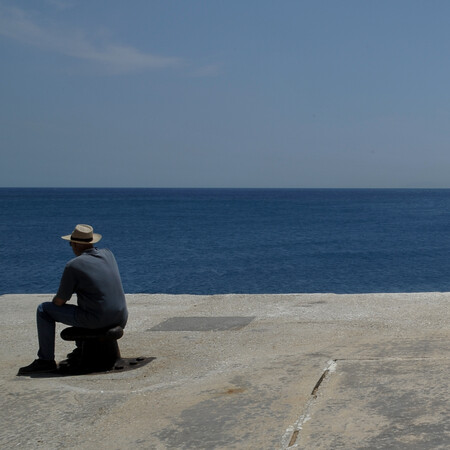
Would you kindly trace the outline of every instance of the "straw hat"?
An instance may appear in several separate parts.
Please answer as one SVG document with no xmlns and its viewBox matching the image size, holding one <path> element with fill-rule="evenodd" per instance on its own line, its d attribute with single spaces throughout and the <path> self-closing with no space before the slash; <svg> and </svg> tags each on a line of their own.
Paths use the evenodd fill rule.
<svg viewBox="0 0 450 450">
<path fill-rule="evenodd" d="M 77 243 L 84 244 L 93 244 L 99 241 L 102 237 L 102 235 L 97 233 L 93 233 L 93 227 L 89 225 L 83 224 L 78 224 L 75 228 L 71 235 L 62 236 L 61 235 L 62 239 Z"/>
</svg>

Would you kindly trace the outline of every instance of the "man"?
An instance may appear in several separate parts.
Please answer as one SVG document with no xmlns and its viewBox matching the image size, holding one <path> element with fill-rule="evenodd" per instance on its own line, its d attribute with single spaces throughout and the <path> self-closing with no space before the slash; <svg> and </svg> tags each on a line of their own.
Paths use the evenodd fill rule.
<svg viewBox="0 0 450 450">
<path fill-rule="evenodd" d="M 125 328 L 128 316 L 124 292 L 117 264 L 112 252 L 107 249 L 98 249 L 92 245 L 96 243 L 103 237 L 99 234 L 93 232 L 91 225 L 79 224 L 75 228 L 71 235 L 61 236 L 63 240 L 68 240 L 76 257 L 67 263 L 63 273 L 58 291 L 52 302 L 44 302 L 37 307 L 37 326 L 39 345 L 38 358 L 31 364 L 19 369 L 18 375 L 24 375 L 54 371 L 57 367 L 55 360 L 55 323 L 59 322 L 71 326 L 94 329 L 120 325 Z M 66 304 L 71 297 L 76 292 L 78 306 Z"/>
</svg>

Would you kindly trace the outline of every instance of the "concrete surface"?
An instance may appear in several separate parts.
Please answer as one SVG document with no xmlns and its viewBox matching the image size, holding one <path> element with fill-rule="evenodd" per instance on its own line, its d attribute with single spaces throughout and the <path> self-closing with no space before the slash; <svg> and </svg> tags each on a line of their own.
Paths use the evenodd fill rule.
<svg viewBox="0 0 450 450">
<path fill-rule="evenodd" d="M 449 357 L 449 326 L 450 293 L 338 295 L 330 294 L 180 296 L 168 295 L 128 295 L 130 321 L 119 343 L 123 358 L 143 356 L 156 359 L 136 370 L 77 376 L 44 375 L 31 377 L 16 377 L 17 369 L 36 358 L 35 309 L 40 302 L 50 300 L 52 295 L 5 295 L 0 297 L 0 399 L 0 448 L 43 449 L 346 449 L 409 449 L 450 448 Z M 57 335 L 57 360 L 63 360 L 72 347 Z"/>
</svg>

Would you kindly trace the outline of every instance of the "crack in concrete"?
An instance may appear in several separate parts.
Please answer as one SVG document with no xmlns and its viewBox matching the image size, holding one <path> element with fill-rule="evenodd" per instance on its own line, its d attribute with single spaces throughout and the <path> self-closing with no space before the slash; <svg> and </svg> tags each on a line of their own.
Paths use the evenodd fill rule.
<svg viewBox="0 0 450 450">
<path fill-rule="evenodd" d="M 304 412 L 292 426 L 287 429 L 282 438 L 282 450 L 285 450 L 298 448 L 298 441 L 304 424 L 311 419 L 310 411 L 317 397 L 319 389 L 323 382 L 330 374 L 336 372 L 337 360 L 333 359 L 328 361 L 327 365 L 319 379 L 312 390 L 310 398 L 306 404 Z"/>
<path fill-rule="evenodd" d="M 287 429 L 282 438 L 282 450 L 289 450 L 299 448 L 299 442 L 300 434 L 304 424 L 312 419 L 310 412 L 317 398 L 319 390 L 324 381 L 329 377 L 330 373 L 335 372 L 338 361 L 349 362 L 355 361 L 368 362 L 393 361 L 420 361 L 427 360 L 448 361 L 450 358 L 442 357 L 425 357 L 377 357 L 355 358 L 338 358 L 329 360 L 326 367 L 312 390 L 310 399 L 307 402 L 303 413 L 294 424 Z"/>
</svg>

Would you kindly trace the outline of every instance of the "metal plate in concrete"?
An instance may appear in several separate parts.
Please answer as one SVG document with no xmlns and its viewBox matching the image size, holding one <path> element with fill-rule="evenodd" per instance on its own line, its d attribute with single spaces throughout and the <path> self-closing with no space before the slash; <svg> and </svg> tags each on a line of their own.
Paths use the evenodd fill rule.
<svg viewBox="0 0 450 450">
<path fill-rule="evenodd" d="M 172 317 L 147 331 L 220 331 L 239 330 L 251 323 L 255 316 L 249 316 L 245 317 L 239 316 L 229 316 L 225 317 Z"/>
</svg>

